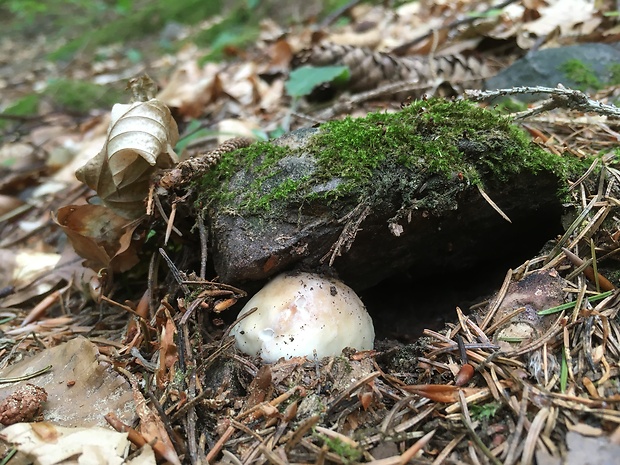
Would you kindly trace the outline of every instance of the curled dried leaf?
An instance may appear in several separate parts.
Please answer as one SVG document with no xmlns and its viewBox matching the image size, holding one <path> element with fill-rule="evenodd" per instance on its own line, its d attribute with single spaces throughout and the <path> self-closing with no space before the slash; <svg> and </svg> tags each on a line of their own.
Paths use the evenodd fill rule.
<svg viewBox="0 0 620 465">
<path fill-rule="evenodd" d="M 54 219 L 67 235 L 76 253 L 87 261 L 85 265 L 97 271 L 103 268 L 108 268 L 115 272 L 124 272 L 138 263 L 137 250 L 139 245 L 134 239 L 133 234 L 139 223 L 138 221 L 130 221 L 123 217 L 117 215 L 108 208 L 97 205 L 69 205 L 60 208 Z"/>
<path fill-rule="evenodd" d="M 158 100 L 152 99 L 146 102 L 138 102 L 131 104 L 117 104 L 112 109 L 110 126 L 106 142 L 101 152 L 76 172 L 77 178 L 97 192 L 103 203 L 120 215 L 130 219 L 136 219 L 145 212 L 143 201 L 147 194 L 151 175 L 157 169 L 171 167 L 179 160 L 172 148 L 178 140 L 178 128 L 167 106 Z"/>
<path fill-rule="evenodd" d="M 110 128 L 107 143 L 105 148 L 109 166 L 116 187 L 122 187 L 135 176 L 141 174 L 132 172 L 132 167 L 140 157 L 152 167 L 163 161 L 166 165 L 176 161 L 176 156 L 171 148 L 178 140 L 178 128 L 167 107 L 160 101 L 153 99 L 146 102 L 138 102 L 126 105 L 118 104 L 112 108 Z"/>
</svg>

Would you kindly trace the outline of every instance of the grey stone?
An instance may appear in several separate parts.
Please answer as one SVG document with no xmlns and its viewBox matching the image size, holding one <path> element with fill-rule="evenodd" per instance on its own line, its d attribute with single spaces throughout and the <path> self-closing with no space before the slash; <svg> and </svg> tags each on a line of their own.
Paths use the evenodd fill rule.
<svg viewBox="0 0 620 465">
<path fill-rule="evenodd" d="M 519 86 L 535 86 L 556 87 L 558 83 L 570 88 L 580 88 L 579 84 L 568 77 L 562 67 L 568 60 L 578 60 L 592 70 L 602 84 L 610 82 L 612 75 L 612 65 L 620 65 L 620 49 L 611 45 L 596 43 L 587 43 L 577 45 L 539 50 L 528 54 L 486 81 L 485 88 L 492 89 L 509 88 Z M 540 95 L 517 95 L 512 98 L 523 101 L 540 100 Z"/>
</svg>

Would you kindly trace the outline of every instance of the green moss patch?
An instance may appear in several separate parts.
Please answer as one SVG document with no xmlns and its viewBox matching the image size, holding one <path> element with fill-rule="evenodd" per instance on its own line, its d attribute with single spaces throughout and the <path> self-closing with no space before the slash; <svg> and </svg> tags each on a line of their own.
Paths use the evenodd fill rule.
<svg viewBox="0 0 620 465">
<path fill-rule="evenodd" d="M 562 63 L 561 70 L 563 71 L 567 78 L 575 82 L 579 90 L 585 90 L 590 89 L 597 90 L 601 88 L 602 84 L 595 72 L 590 66 L 577 59 L 572 59 Z"/>
<path fill-rule="evenodd" d="M 495 112 L 481 108 L 467 101 L 433 100 L 416 102 L 395 113 L 373 113 L 363 118 L 349 118 L 324 124 L 298 148 L 293 149 L 267 142 L 259 142 L 245 149 L 225 154 L 219 164 L 199 181 L 200 205 L 217 203 L 228 211 L 239 214 L 279 215 L 279 201 L 295 202 L 302 208 L 310 207 L 318 199 L 326 205 L 341 197 L 353 198 L 353 202 L 377 205 L 387 199 L 397 199 L 404 207 L 424 197 L 428 207 L 436 207 L 441 193 L 447 190 L 462 190 L 471 185 L 506 181 L 513 175 L 525 170 L 529 172 L 551 171 L 559 178 L 565 177 L 576 162 L 547 152 L 530 142 L 524 132 Z"/>
<path fill-rule="evenodd" d="M 64 110 L 82 113 L 87 113 L 94 108 L 108 108 L 117 103 L 127 101 L 127 95 L 122 89 L 99 85 L 84 81 L 71 80 L 67 79 L 58 79 L 51 82 L 43 92 L 44 95 L 52 100 L 53 104 L 60 107 Z"/>
<path fill-rule="evenodd" d="M 605 75 L 601 79 L 593 68 L 589 65 L 577 59 L 568 60 L 562 64 L 561 69 L 567 78 L 575 82 L 576 88 L 583 91 L 590 90 L 599 90 L 608 86 L 614 86 L 620 84 L 620 64 L 615 64 L 609 65 L 606 69 Z"/>
</svg>

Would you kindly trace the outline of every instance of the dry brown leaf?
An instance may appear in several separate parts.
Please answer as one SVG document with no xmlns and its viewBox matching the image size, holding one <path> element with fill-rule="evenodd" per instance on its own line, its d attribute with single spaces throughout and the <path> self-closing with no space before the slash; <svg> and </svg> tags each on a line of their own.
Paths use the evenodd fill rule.
<svg viewBox="0 0 620 465">
<path fill-rule="evenodd" d="M 85 165 L 76 172 L 76 177 L 97 192 L 104 205 L 125 218 L 134 219 L 144 214 L 145 208 L 143 202 L 147 194 L 151 175 L 157 168 L 169 168 L 179 160 L 172 148 L 178 140 L 178 128 L 167 107 L 160 101 L 152 99 L 146 102 L 139 102 L 127 105 L 121 104 L 115 105 L 112 110 L 110 126 L 106 142 L 102 150 Z"/>
<path fill-rule="evenodd" d="M 594 3 L 588 0 L 556 0 L 548 2 L 548 6 L 542 6 L 537 10 L 541 16 L 537 19 L 523 24 L 523 31 L 528 32 L 540 37 L 550 34 L 555 28 L 559 27 L 563 36 L 570 36 L 574 28 L 577 24 L 591 19 L 596 12 Z"/>
<path fill-rule="evenodd" d="M 69 282 L 86 297 L 90 296 L 94 298 L 101 294 L 105 281 L 93 270 L 82 266 L 82 257 L 78 256 L 71 246 L 67 246 L 59 257 L 57 254 L 46 254 L 26 251 L 18 252 L 0 249 L 0 281 L 12 284 L 17 291 L 1 300 L 2 306 L 6 308 L 21 304 L 32 298 L 41 296 L 59 285 L 61 281 Z M 37 273 L 25 273 L 30 268 Z M 33 269 L 34 264 L 39 268 Z"/>
<path fill-rule="evenodd" d="M 60 259 L 60 254 L 39 252 L 28 250 L 18 251 L 20 250 L 0 249 L 0 279 L 5 285 L 9 284 L 13 285 L 17 290 L 28 286 L 38 278 L 50 272 Z M 44 293 L 49 289 L 41 291 Z"/>
<path fill-rule="evenodd" d="M 30 250 L 0 249 L 0 280 L 5 286 L 10 285 L 16 289 L 15 293 L 1 299 L 2 307 L 7 308 L 22 303 L 34 297 L 40 296 L 50 291 L 61 281 L 62 277 L 56 276 L 52 271 L 60 259 L 60 255 L 52 253 L 35 252 Z"/>
<path fill-rule="evenodd" d="M 63 463 L 71 463 L 109 465 L 122 465 L 128 454 L 130 444 L 127 438 L 127 433 L 120 433 L 103 427 L 81 428 L 66 428 L 45 422 L 41 423 L 19 423 L 4 429 L 1 434 L 2 438 L 16 445 L 17 450 L 26 454 L 38 465 L 53 465 Z M 134 460 L 140 459 L 140 464 L 156 464 L 155 459 L 149 447 L 140 453 Z"/>
<path fill-rule="evenodd" d="M 287 39 L 281 38 L 270 46 L 268 52 L 270 60 L 265 71 L 268 71 L 273 73 L 278 72 L 287 71 L 289 67 L 289 64 L 293 56 L 292 48 Z"/>
<path fill-rule="evenodd" d="M 504 9 L 499 22 L 494 30 L 489 32 L 487 36 L 502 39 L 510 37 L 516 37 L 518 46 L 525 50 L 530 48 L 542 37 L 546 37 L 548 43 L 553 35 L 558 35 L 564 40 L 574 36 L 586 35 L 596 30 L 602 21 L 602 17 L 596 9 L 593 2 L 586 0 L 552 0 L 545 2 L 534 1 L 528 2 L 515 2 Z"/>
<path fill-rule="evenodd" d="M 4 195 L 0 194 L 0 216 L 3 216 L 13 211 L 26 203 L 14 196 Z"/>
<path fill-rule="evenodd" d="M 15 389 L 28 383 L 35 384 L 47 391 L 48 399 L 43 406 L 43 418 L 60 426 L 76 427 L 105 426 L 104 414 L 113 412 L 126 423 L 132 423 L 135 417 L 135 409 L 129 387 L 125 380 L 117 374 L 108 366 L 98 361 L 98 352 L 96 346 L 83 337 L 78 337 L 68 342 L 43 351 L 37 354 L 0 371 L 0 378 L 20 377 L 40 370 L 50 365 L 52 369 L 44 374 L 29 380 L 0 386 L 0 400 L 8 397 Z"/>
<path fill-rule="evenodd" d="M 238 137 L 245 137 L 253 140 L 257 139 L 256 131 L 261 130 L 258 124 L 250 120 L 234 119 L 226 119 L 221 121 L 217 124 L 218 132 L 218 136 L 217 141 L 219 146 L 228 140 Z"/>
<path fill-rule="evenodd" d="M 233 69 L 231 74 L 227 79 L 223 79 L 223 88 L 226 93 L 235 99 L 241 104 L 245 106 L 254 105 L 260 101 L 262 93 L 266 91 L 268 87 L 266 83 L 257 77 L 257 65 L 251 61 L 238 66 Z"/>
<path fill-rule="evenodd" d="M 448 403 L 458 402 L 459 398 L 459 391 L 462 391 L 466 397 L 470 396 L 481 391 L 481 388 L 465 388 L 452 385 L 430 384 L 424 384 L 420 385 L 416 385 L 400 386 L 403 390 L 410 392 L 437 402 Z"/>
<path fill-rule="evenodd" d="M 59 209 L 55 220 L 67 235 L 77 254 L 86 259 L 85 265 L 97 271 L 103 268 L 107 268 L 114 272 L 122 272 L 128 270 L 138 263 L 137 251 L 139 243 L 132 240 L 134 232 L 140 221 L 130 221 L 123 217 L 117 215 L 108 208 L 97 205 L 69 205 Z"/>
<path fill-rule="evenodd" d="M 177 332 L 177 329 L 171 317 L 168 317 L 165 324 L 161 329 L 160 346 L 159 350 L 160 354 L 159 357 L 160 365 L 156 374 L 158 385 L 163 389 L 167 383 L 173 379 L 176 371 L 174 367 L 178 360 L 178 352 L 175 340 Z"/>
<path fill-rule="evenodd" d="M 223 94 L 221 82 L 219 76 L 221 66 L 210 63 L 206 64 L 201 70 L 194 60 L 190 60 L 177 69 L 164 89 L 159 93 L 157 98 L 168 106 L 177 108 L 179 113 L 184 116 L 191 118 L 196 118 L 203 114 L 206 106 L 216 100 Z"/>
</svg>

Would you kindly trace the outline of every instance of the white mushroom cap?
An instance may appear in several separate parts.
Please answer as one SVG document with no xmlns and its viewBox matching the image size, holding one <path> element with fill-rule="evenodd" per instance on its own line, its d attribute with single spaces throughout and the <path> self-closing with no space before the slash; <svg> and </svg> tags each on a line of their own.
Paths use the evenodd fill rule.
<svg viewBox="0 0 620 465">
<path fill-rule="evenodd" d="M 350 347 L 359 350 L 369 350 L 373 348 L 374 338 L 374 329 L 372 321 L 363 304 L 353 290 L 338 280 L 309 273 L 298 272 L 281 274 L 272 280 L 250 299 L 241 311 L 239 317 L 256 307 L 256 311 L 232 327 L 231 334 L 235 337 L 237 347 L 243 352 L 250 355 L 260 355 L 265 362 L 272 363 L 283 357 L 288 359 L 297 356 L 313 357 L 314 351 L 318 357 L 339 355 L 345 347 Z"/>
</svg>

